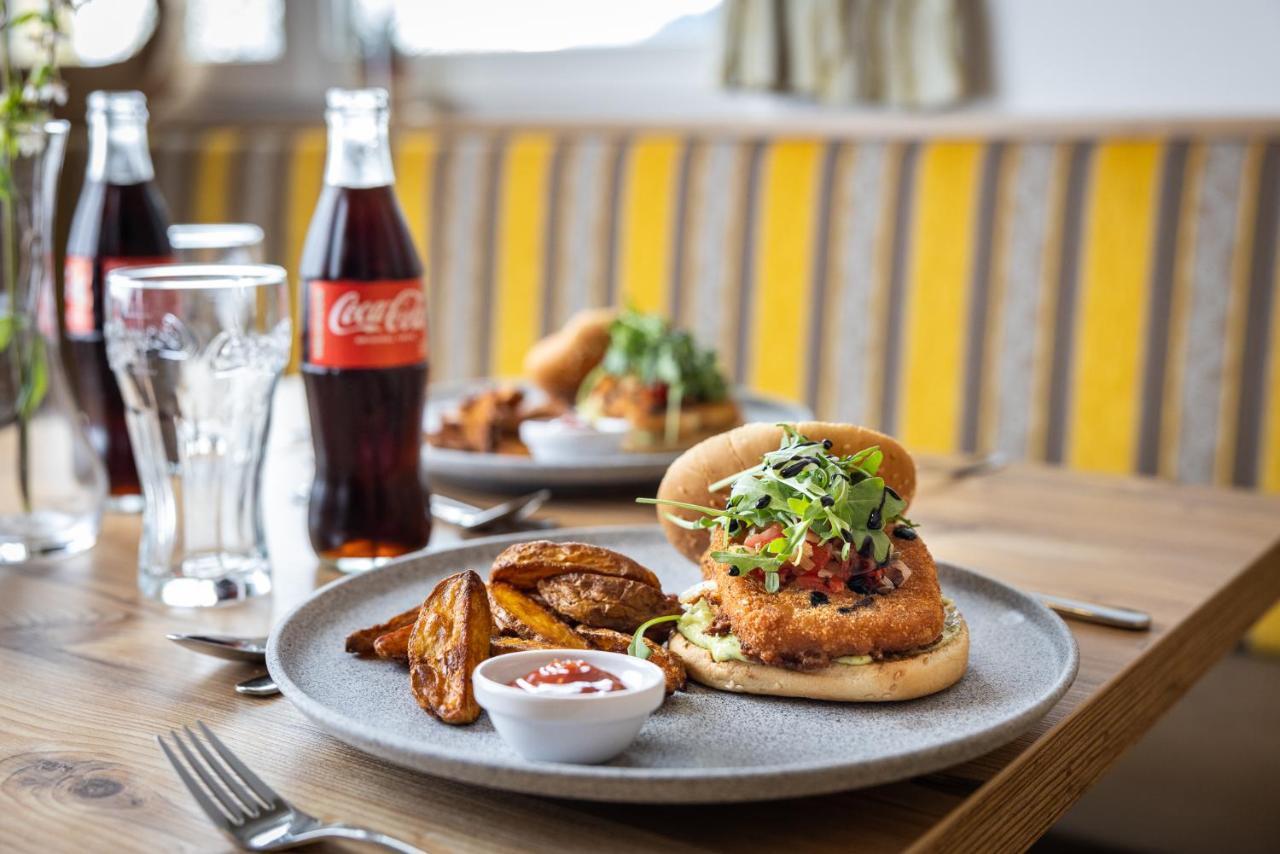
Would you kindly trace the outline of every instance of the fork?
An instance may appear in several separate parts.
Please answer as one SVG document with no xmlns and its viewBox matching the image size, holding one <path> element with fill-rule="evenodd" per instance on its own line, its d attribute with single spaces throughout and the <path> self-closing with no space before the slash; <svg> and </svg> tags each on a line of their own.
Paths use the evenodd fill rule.
<svg viewBox="0 0 1280 854">
<path fill-rule="evenodd" d="M 173 729 L 168 734 L 187 764 L 182 762 L 162 735 L 155 737 L 163 752 L 202 810 L 218 829 L 247 851 L 274 851 L 305 845 L 328 838 L 336 838 L 369 842 L 405 854 L 426 854 L 422 850 L 382 833 L 341 823 L 325 824 L 289 804 L 247 767 L 202 721 L 195 723 L 214 752 L 187 726 L 181 728 L 187 739 Z"/>
</svg>

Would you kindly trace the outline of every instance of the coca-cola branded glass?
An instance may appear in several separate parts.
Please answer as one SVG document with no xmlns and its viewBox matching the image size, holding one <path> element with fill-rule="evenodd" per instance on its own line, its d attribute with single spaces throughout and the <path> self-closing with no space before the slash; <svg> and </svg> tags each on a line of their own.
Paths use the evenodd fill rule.
<svg viewBox="0 0 1280 854">
<path fill-rule="evenodd" d="M 139 551 L 139 582 L 143 594 L 175 606 L 204 606 L 239 600 L 270 591 L 271 583 L 260 502 L 262 468 L 274 389 L 288 358 L 292 333 L 284 269 L 268 265 L 172 265 L 114 270 L 108 277 L 106 339 L 111 366 L 120 386 L 144 496 L 143 531 Z"/>
<path fill-rule="evenodd" d="M 185 223 L 171 225 L 168 229 L 168 237 L 178 263 L 210 263 L 249 264 L 262 262 L 262 243 L 265 235 L 260 227 L 251 223 L 206 223 L 192 224 Z"/>
</svg>

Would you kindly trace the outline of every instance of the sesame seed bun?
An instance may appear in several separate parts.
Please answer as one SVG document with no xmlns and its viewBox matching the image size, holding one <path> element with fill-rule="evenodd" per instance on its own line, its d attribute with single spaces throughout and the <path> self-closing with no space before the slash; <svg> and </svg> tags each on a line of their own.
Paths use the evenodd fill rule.
<svg viewBox="0 0 1280 854">
<path fill-rule="evenodd" d="M 713 494 L 707 486 L 758 464 L 765 453 L 778 449 L 783 436 L 782 428 L 772 424 L 754 423 L 744 425 L 704 440 L 683 453 L 668 469 L 657 491 L 657 498 L 708 506 L 723 507 L 729 489 Z M 914 495 L 916 480 L 915 464 L 910 455 L 898 441 L 878 431 L 854 425 L 825 422 L 801 422 L 793 426 L 811 440 L 831 439 L 834 454 L 848 455 L 871 446 L 878 446 L 885 455 L 878 474 L 909 505 Z M 657 505 L 658 518 L 669 541 L 690 560 L 698 563 L 710 542 L 710 532 L 706 530 L 689 531 L 668 520 L 667 513 L 691 521 L 701 516 L 693 511 Z"/>
</svg>

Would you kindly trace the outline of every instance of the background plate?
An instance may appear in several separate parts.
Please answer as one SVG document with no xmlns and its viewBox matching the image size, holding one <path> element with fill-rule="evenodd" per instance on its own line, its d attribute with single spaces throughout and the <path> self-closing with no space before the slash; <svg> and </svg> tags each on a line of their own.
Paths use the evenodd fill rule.
<svg viewBox="0 0 1280 854">
<path fill-rule="evenodd" d="M 489 787 L 582 799 L 639 802 L 724 802 L 772 799 L 858 788 L 931 772 L 982 755 L 1025 731 L 1061 697 L 1076 675 L 1078 657 L 1073 637 L 1061 620 L 1029 596 L 974 572 L 939 563 L 943 592 L 956 600 L 970 627 L 971 647 L 969 671 L 956 686 L 928 698 L 893 704 L 842 704 L 724 693 L 694 685 L 670 698 L 648 721 L 636 742 L 621 756 L 599 767 L 528 762 L 506 747 L 485 716 L 469 727 L 452 727 L 437 722 L 415 704 L 404 668 L 391 662 L 359 660 L 342 651 L 347 632 L 376 623 L 424 598 L 441 577 L 468 567 L 485 574 L 494 556 L 510 543 L 533 538 L 521 534 L 483 540 L 405 560 L 327 585 L 287 615 L 270 637 L 267 667 L 285 695 L 302 713 L 345 743 L 404 767 Z M 672 549 L 656 526 L 561 530 L 547 539 L 592 542 L 626 553 L 657 572 L 667 591 L 679 591 L 701 579 L 696 567 Z"/>
<path fill-rule="evenodd" d="M 535 461 L 529 457 L 461 451 L 431 447 L 424 442 L 421 454 L 423 471 L 431 478 L 480 489 L 510 491 L 535 489 L 630 485 L 657 482 L 680 452 L 619 454 L 615 457 L 568 465 Z M 473 379 L 431 385 L 424 419 L 427 432 L 436 430 L 442 412 L 453 408 L 462 398 L 499 384 L 521 386 L 531 401 L 541 401 L 544 396 L 541 392 L 518 380 Z M 762 421 L 768 423 L 813 420 L 812 412 L 803 405 L 765 397 L 737 388 L 734 393 L 746 422 Z"/>
</svg>

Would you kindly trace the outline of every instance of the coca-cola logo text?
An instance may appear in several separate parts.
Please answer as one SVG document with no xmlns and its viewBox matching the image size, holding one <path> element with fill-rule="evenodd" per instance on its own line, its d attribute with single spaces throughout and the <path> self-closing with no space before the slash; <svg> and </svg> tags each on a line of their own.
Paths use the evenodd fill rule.
<svg viewBox="0 0 1280 854">
<path fill-rule="evenodd" d="M 405 288 L 389 298 L 362 298 L 359 289 L 354 288 L 342 294 L 330 305 L 327 318 L 327 328 L 331 335 L 344 336 L 363 334 L 391 334 L 424 331 L 426 327 L 426 304 L 421 290 L 417 288 Z"/>
</svg>

